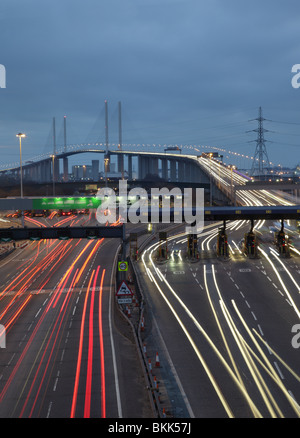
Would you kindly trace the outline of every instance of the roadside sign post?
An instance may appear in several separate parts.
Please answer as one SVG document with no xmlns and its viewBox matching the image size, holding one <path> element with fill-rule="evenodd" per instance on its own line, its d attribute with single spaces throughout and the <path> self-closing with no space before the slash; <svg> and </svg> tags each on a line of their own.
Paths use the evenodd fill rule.
<svg viewBox="0 0 300 438">
<path fill-rule="evenodd" d="M 119 261 L 118 264 L 118 269 L 121 273 L 122 272 L 128 271 L 128 262 L 126 261 Z"/>
<path fill-rule="evenodd" d="M 129 286 L 128 285 L 125 281 L 122 281 L 116 293 L 116 296 L 119 304 L 130 304 L 132 303 L 132 299 L 133 293 Z"/>
<path fill-rule="evenodd" d="M 119 261 L 118 264 L 118 278 L 121 280 L 126 280 L 126 274 L 128 270 L 128 262 L 123 259 L 124 260 Z"/>
</svg>

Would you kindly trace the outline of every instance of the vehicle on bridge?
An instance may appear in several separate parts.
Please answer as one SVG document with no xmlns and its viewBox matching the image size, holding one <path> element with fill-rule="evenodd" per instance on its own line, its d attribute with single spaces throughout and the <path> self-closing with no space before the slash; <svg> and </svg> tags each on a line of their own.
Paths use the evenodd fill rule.
<svg viewBox="0 0 300 438">
<path fill-rule="evenodd" d="M 176 262 L 181 261 L 182 261 L 181 251 L 182 250 L 178 248 L 174 248 L 171 252 L 171 260 Z"/>
<path fill-rule="evenodd" d="M 65 210 L 59 209 L 58 213 L 58 217 L 65 216 L 69 216 L 73 214 L 72 211 L 73 210 Z"/>
<path fill-rule="evenodd" d="M 7 218 L 11 217 L 12 218 L 17 218 L 21 217 L 21 210 L 16 210 L 15 212 L 6 214 L 5 218 L 6 217 Z"/>
<path fill-rule="evenodd" d="M 32 210 L 30 216 L 31 217 L 46 217 L 50 215 L 50 214 L 49 210 Z"/>
<path fill-rule="evenodd" d="M 181 154 L 181 148 L 178 146 L 170 146 L 164 149 L 165 152 L 170 151 L 180 151 Z"/>
</svg>

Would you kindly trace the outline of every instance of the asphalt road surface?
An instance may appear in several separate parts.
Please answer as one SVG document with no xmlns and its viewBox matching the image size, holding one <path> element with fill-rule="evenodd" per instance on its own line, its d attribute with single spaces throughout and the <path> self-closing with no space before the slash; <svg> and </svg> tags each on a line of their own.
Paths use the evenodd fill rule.
<svg viewBox="0 0 300 438">
<path fill-rule="evenodd" d="M 300 417 L 300 390 L 299 349 L 294 348 L 292 328 L 299 323 L 300 298 L 299 294 L 300 274 L 299 237 L 295 237 L 295 250 L 290 258 L 280 259 L 268 232 L 268 224 L 256 224 L 260 239 L 257 259 L 248 259 L 241 251 L 240 242 L 249 226 L 244 220 L 227 224 L 230 259 L 215 256 L 215 239 L 219 224 L 209 224 L 199 237 L 200 258 L 196 260 L 186 259 L 187 239 L 178 229 L 169 234 L 168 248 L 171 256 L 167 262 L 157 261 L 158 242 L 156 238 L 147 245 L 139 262 L 135 263 L 146 302 L 145 313 L 146 331 L 142 334 L 150 355 L 159 352 L 160 366 L 157 370 L 162 401 L 168 416 L 177 418 L 268 417 Z M 128 327 L 114 306 L 114 269 L 120 242 L 111 238 L 98 241 L 77 240 L 28 242 L 0 261 L 0 323 L 6 328 L 6 348 L 0 348 L 0 417 L 49 418 L 153 418 L 149 397 L 136 346 Z M 93 217 L 73 216 L 65 218 L 27 219 L 36 226 L 93 224 Z"/>
<path fill-rule="evenodd" d="M 0 349 L 0 417 L 39 418 L 112 418 L 151 417 L 153 413 L 150 408 L 149 399 L 135 345 L 126 334 L 127 329 L 114 306 L 114 265 L 120 242 L 117 238 L 96 241 L 80 240 L 27 242 L 26 246 L 18 248 L 8 256 L 0 261 L 0 321 L 6 330 L 6 348 Z M 78 225 L 86 223 L 92 224 L 92 219 L 85 216 L 73 216 L 68 218 L 26 219 L 29 225 L 44 226 Z"/>
<path fill-rule="evenodd" d="M 230 259 L 215 258 L 214 246 L 217 227 L 213 225 L 204 230 L 199 240 L 200 259 L 191 261 L 184 256 L 187 246 L 186 237 L 178 235 L 168 240 L 168 247 L 172 257 L 164 263 L 156 259 L 159 246 L 155 243 L 148 247 L 139 263 L 139 269 L 144 280 L 144 291 L 152 316 L 152 324 L 144 341 L 155 345 L 160 354 L 161 367 L 160 376 L 164 383 L 164 389 L 168 397 L 168 409 L 173 415 L 200 418 L 243 417 L 300 417 L 300 388 L 299 349 L 292 347 L 292 327 L 299 323 L 300 295 L 300 253 L 293 252 L 291 258 L 283 259 L 279 257 L 273 244 L 266 231 L 257 230 L 261 235 L 258 257 L 251 260 L 241 253 L 239 243 L 250 225 L 240 221 L 228 225 L 228 241 L 230 245 Z M 299 251 L 299 236 L 295 236 L 295 244 Z"/>
</svg>

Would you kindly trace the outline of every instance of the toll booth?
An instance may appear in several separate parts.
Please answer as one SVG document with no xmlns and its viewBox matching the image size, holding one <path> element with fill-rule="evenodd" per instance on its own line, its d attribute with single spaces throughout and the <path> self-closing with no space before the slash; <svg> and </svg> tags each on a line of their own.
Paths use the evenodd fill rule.
<svg viewBox="0 0 300 438">
<path fill-rule="evenodd" d="M 256 258 L 257 256 L 257 239 L 255 233 L 254 234 L 251 230 L 250 232 L 246 233 L 244 239 L 244 253 L 250 258 Z"/>
<path fill-rule="evenodd" d="M 285 233 L 283 229 L 282 228 L 279 232 L 275 233 L 275 245 L 277 246 L 279 253 L 281 257 L 288 257 L 290 256 L 289 239 L 287 235 Z"/>
<path fill-rule="evenodd" d="M 159 240 L 160 244 L 158 248 L 157 257 L 160 261 L 167 260 L 168 258 L 167 236 L 167 232 L 159 232 Z"/>
<path fill-rule="evenodd" d="M 224 227 L 219 230 L 217 238 L 217 242 L 216 246 L 217 256 L 225 257 L 229 257 L 228 242 L 227 235 L 225 227 Z"/>
<path fill-rule="evenodd" d="M 190 234 L 188 235 L 187 244 L 187 256 L 194 259 L 199 258 L 198 245 L 198 238 L 197 234 Z"/>
</svg>

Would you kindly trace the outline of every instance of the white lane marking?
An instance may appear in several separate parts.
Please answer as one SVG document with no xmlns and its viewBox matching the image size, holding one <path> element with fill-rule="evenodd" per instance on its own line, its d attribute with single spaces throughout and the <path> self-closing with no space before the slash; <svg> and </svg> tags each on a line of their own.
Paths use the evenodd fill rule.
<svg viewBox="0 0 300 438">
<path fill-rule="evenodd" d="M 282 380 L 284 380 L 284 377 L 276 361 L 274 361 L 274 364 L 276 368 L 278 373 Z"/>
</svg>

